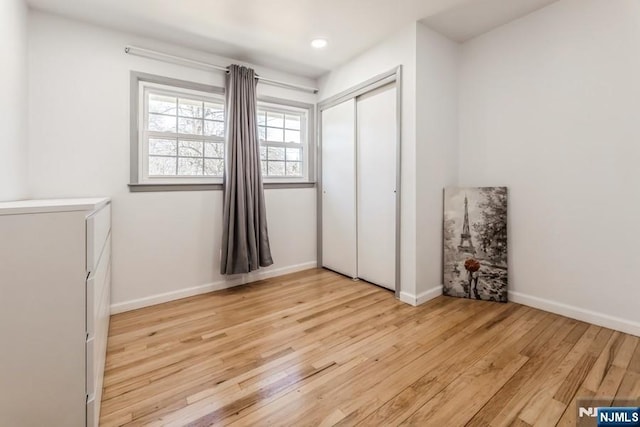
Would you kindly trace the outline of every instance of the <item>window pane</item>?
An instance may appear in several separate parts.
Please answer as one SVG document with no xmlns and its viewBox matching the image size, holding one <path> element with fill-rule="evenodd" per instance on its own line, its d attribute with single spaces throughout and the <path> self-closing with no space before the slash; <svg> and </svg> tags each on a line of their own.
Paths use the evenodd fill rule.
<svg viewBox="0 0 640 427">
<path fill-rule="evenodd" d="M 283 128 L 284 126 L 284 114 L 281 113 L 267 112 L 267 126 L 279 128 Z"/>
<path fill-rule="evenodd" d="M 183 134 L 202 135 L 203 129 L 203 123 L 201 119 L 178 118 L 178 132 Z"/>
<path fill-rule="evenodd" d="M 261 146 L 260 149 L 260 156 L 261 160 L 266 160 L 266 154 L 267 148 L 265 146 Z"/>
<path fill-rule="evenodd" d="M 202 118 L 203 112 L 203 103 L 202 101 L 187 99 L 179 99 L 179 116 L 193 118 Z"/>
<path fill-rule="evenodd" d="M 267 163 L 266 161 L 262 161 L 261 163 L 262 169 L 262 173 L 263 175 L 267 175 L 268 171 L 267 167 Z"/>
<path fill-rule="evenodd" d="M 205 106 L 204 115 L 205 119 L 213 120 L 224 121 L 224 109 L 222 104 L 205 103 L 204 106 Z"/>
<path fill-rule="evenodd" d="M 210 176 L 222 176 L 224 168 L 224 160 L 220 159 L 205 159 L 205 175 Z"/>
<path fill-rule="evenodd" d="M 176 119 L 175 117 L 159 115 L 155 114 L 149 114 L 148 130 L 152 131 L 167 132 L 176 133 Z"/>
<path fill-rule="evenodd" d="M 204 125 L 204 135 L 209 136 L 215 136 L 224 137 L 224 123 L 222 122 L 205 120 Z"/>
<path fill-rule="evenodd" d="M 258 111 L 257 115 L 258 123 L 259 126 L 265 126 L 266 124 L 266 113 L 263 111 Z"/>
<path fill-rule="evenodd" d="M 287 148 L 286 151 L 286 160 L 289 161 L 300 161 L 301 159 L 301 149 L 297 148 Z"/>
<path fill-rule="evenodd" d="M 199 176 L 203 176 L 203 163 L 204 159 L 200 158 L 178 158 L 178 175 Z"/>
<path fill-rule="evenodd" d="M 205 154 L 204 152 L 205 157 L 209 157 L 222 158 L 224 157 L 224 146 L 222 142 L 204 142 L 205 150 Z"/>
<path fill-rule="evenodd" d="M 266 136 L 266 128 L 262 127 L 258 127 L 258 137 L 260 141 L 264 141 Z"/>
<path fill-rule="evenodd" d="M 284 134 L 283 129 L 267 128 L 267 136 L 266 140 L 268 141 L 277 142 L 283 142 L 283 136 Z"/>
<path fill-rule="evenodd" d="M 286 167 L 286 175 L 289 176 L 301 176 L 302 174 L 302 166 L 301 162 L 287 162 Z"/>
<path fill-rule="evenodd" d="M 149 98 L 148 107 L 150 113 L 159 113 L 169 115 L 176 115 L 176 106 L 177 102 L 175 97 L 153 94 L 149 94 Z"/>
<path fill-rule="evenodd" d="M 176 156 L 176 140 L 159 139 L 149 138 L 149 154 L 154 155 L 165 155 Z"/>
<path fill-rule="evenodd" d="M 268 159 L 271 160 L 285 160 L 285 149 L 282 147 L 268 147 Z"/>
<path fill-rule="evenodd" d="M 149 156 L 149 176 L 159 176 L 176 175 L 176 158 L 172 157 L 161 157 Z"/>
<path fill-rule="evenodd" d="M 271 176 L 284 176 L 285 174 L 285 163 L 282 161 L 268 161 L 268 175 Z"/>
<path fill-rule="evenodd" d="M 196 157 L 203 157 L 203 141 L 184 141 L 180 140 L 179 143 L 179 156 Z"/>
<path fill-rule="evenodd" d="M 299 130 L 300 128 L 300 120 L 301 122 L 300 116 L 296 115 L 291 115 L 287 114 L 285 118 L 285 128 Z"/>
<path fill-rule="evenodd" d="M 300 131 L 292 130 L 285 130 L 285 142 L 298 143 L 300 143 Z"/>
</svg>

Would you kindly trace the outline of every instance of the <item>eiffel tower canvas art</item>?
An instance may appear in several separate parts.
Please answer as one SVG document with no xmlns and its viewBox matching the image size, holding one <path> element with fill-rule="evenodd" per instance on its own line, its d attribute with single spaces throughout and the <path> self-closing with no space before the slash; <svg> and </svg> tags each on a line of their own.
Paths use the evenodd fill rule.
<svg viewBox="0 0 640 427">
<path fill-rule="evenodd" d="M 464 208 L 464 216 L 463 225 L 460 243 L 458 250 L 465 253 L 469 253 L 473 255 L 476 252 L 471 239 L 470 229 L 468 215 L 468 199 L 465 193 Z"/>
<path fill-rule="evenodd" d="M 508 269 L 507 220 L 507 187 L 487 187 L 473 188 L 446 188 L 444 198 L 443 281 L 443 294 L 451 296 L 502 302 L 507 302 Z"/>
</svg>

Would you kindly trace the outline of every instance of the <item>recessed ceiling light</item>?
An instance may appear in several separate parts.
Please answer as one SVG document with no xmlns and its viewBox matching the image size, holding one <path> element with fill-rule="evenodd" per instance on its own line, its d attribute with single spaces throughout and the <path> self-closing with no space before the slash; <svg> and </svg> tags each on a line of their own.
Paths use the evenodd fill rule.
<svg viewBox="0 0 640 427">
<path fill-rule="evenodd" d="M 317 39 L 312 40 L 311 45 L 313 48 L 320 49 L 326 47 L 328 43 L 326 39 L 321 38 L 317 38 Z"/>
</svg>

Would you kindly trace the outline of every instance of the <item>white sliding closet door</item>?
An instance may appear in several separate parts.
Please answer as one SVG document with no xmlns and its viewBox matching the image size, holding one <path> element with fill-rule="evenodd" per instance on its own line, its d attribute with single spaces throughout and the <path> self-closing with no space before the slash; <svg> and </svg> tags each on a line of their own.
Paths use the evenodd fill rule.
<svg viewBox="0 0 640 427">
<path fill-rule="evenodd" d="M 396 103 L 396 84 L 389 84 L 357 98 L 357 192 L 357 265 L 358 277 L 389 289 L 395 290 L 396 284 L 395 270 L 396 250 L 396 160 L 397 156 Z"/>
<path fill-rule="evenodd" d="M 352 99 L 322 111 L 322 230 L 322 265 L 332 270 L 354 278 L 357 277 L 356 209 L 355 158 L 355 101 Z"/>
</svg>

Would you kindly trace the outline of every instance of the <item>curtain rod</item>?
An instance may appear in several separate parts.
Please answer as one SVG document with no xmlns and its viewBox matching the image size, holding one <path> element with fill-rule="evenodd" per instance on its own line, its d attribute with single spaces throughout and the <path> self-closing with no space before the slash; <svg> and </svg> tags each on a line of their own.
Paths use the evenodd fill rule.
<svg viewBox="0 0 640 427">
<path fill-rule="evenodd" d="M 207 70 L 214 70 L 228 72 L 228 67 L 221 66 L 172 55 L 154 50 L 127 45 L 124 49 L 125 53 L 180 65 L 189 66 L 195 68 Z M 298 90 L 315 94 L 318 92 L 318 89 L 271 79 L 260 76 L 256 74 L 256 79 L 266 84 L 286 88 Z"/>
</svg>

